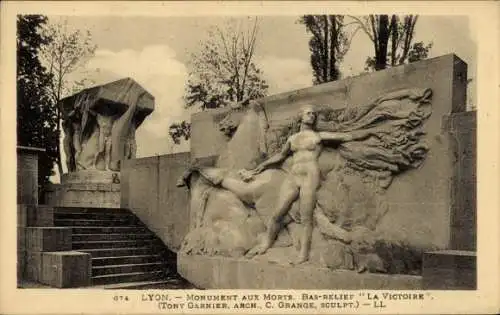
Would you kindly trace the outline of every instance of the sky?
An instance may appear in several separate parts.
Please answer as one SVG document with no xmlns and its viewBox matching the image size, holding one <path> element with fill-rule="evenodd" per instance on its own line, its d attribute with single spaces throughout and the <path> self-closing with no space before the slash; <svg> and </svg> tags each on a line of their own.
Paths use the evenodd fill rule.
<svg viewBox="0 0 500 315">
<path fill-rule="evenodd" d="M 79 70 L 74 76 L 87 76 L 97 84 L 101 84 L 125 77 L 131 77 L 155 96 L 155 110 L 137 131 L 138 157 L 158 155 L 189 150 L 189 142 L 184 142 L 180 145 L 174 145 L 168 134 L 168 127 L 173 121 L 188 120 L 193 110 L 184 109 L 183 97 L 189 70 L 190 54 L 198 51 L 200 43 L 206 39 L 210 27 L 224 25 L 230 17 L 207 16 L 203 17 L 154 17 L 70 16 L 64 17 L 49 16 L 49 21 L 67 20 L 69 27 L 91 31 L 93 41 L 97 46 L 95 56 L 89 60 L 85 67 Z M 262 69 L 264 78 L 269 84 L 269 95 L 312 86 L 312 79 L 308 42 L 310 35 L 306 33 L 305 27 L 297 22 L 298 16 L 259 16 L 259 30 L 255 55 L 255 62 Z M 475 78 L 476 69 L 476 39 L 474 30 L 467 16 L 419 16 L 415 34 L 415 41 L 433 42 L 430 58 L 450 53 L 454 53 L 469 65 L 469 78 Z M 365 58 L 374 54 L 371 42 L 363 32 L 358 31 L 349 51 L 340 67 L 343 77 L 354 76 L 363 72 Z M 246 23 L 249 17 L 238 17 L 237 23 Z M 471 99 L 475 94 L 475 89 L 473 85 L 470 94 Z"/>
</svg>

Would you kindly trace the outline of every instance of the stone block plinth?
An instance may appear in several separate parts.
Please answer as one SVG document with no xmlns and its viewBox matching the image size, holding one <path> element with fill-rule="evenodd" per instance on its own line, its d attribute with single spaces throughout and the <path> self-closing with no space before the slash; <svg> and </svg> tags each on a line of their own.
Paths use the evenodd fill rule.
<svg viewBox="0 0 500 315">
<path fill-rule="evenodd" d="M 67 183 L 69 184 L 50 185 L 47 189 L 46 193 L 47 197 L 47 203 L 52 206 L 67 207 L 86 207 L 109 208 L 120 208 L 120 184 L 104 183 Z"/>
<path fill-rule="evenodd" d="M 36 211 L 37 206 L 35 205 L 18 204 L 17 207 L 17 226 L 19 227 L 34 226 L 36 222 Z"/>
<path fill-rule="evenodd" d="M 120 173 L 118 172 L 108 171 L 94 170 L 80 170 L 76 172 L 72 172 L 63 174 L 61 180 L 62 184 L 78 184 L 82 183 L 91 184 L 116 184 L 120 183 Z"/>
<path fill-rule="evenodd" d="M 351 290 L 367 289 L 374 290 L 378 289 L 397 290 L 421 290 L 421 276 L 374 274 L 367 273 L 363 274 L 348 270 L 333 270 L 306 265 L 293 267 L 265 262 L 241 258 L 237 259 L 225 257 L 210 257 L 198 255 L 190 255 L 178 254 L 178 272 L 186 279 L 197 287 L 205 289 L 312 289 L 320 290 L 325 289 L 334 290 L 338 289 Z"/>
<path fill-rule="evenodd" d="M 26 238 L 25 243 L 27 251 L 37 252 L 50 251 L 66 251 L 72 249 L 72 232 L 71 228 L 67 227 L 27 227 L 26 230 Z"/>
<path fill-rule="evenodd" d="M 17 146 L 17 204 L 38 204 L 38 160 L 40 154 L 44 154 L 45 150 L 40 148 Z"/>
<path fill-rule="evenodd" d="M 42 252 L 36 251 L 26 251 L 25 256 L 24 279 L 31 281 L 39 282 L 41 278 L 42 264 Z"/>
<path fill-rule="evenodd" d="M 17 259 L 16 264 L 17 276 L 18 284 L 20 280 L 24 278 L 26 266 L 26 251 L 18 250 L 17 251 Z"/>
<path fill-rule="evenodd" d="M 18 227 L 17 230 L 17 250 L 20 251 L 25 251 L 26 249 L 26 233 L 25 228 Z"/>
<path fill-rule="evenodd" d="M 434 290 L 475 290 L 477 285 L 476 274 L 476 253 L 471 251 L 447 250 L 428 252 L 424 254 L 423 261 L 423 289 Z"/>
<path fill-rule="evenodd" d="M 91 282 L 91 255 L 87 253 L 72 251 L 65 251 L 61 252 L 46 252 L 42 254 L 42 272 L 40 282 L 58 288 L 66 288 L 88 286 Z"/>
<path fill-rule="evenodd" d="M 31 226 L 42 227 L 53 227 L 54 225 L 54 207 L 45 205 L 38 205 L 36 208 L 36 218 L 35 222 L 36 223 Z"/>
</svg>

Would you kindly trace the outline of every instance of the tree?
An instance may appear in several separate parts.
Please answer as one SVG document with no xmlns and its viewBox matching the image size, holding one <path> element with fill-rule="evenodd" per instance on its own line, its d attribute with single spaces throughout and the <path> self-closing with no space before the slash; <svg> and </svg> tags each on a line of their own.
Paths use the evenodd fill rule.
<svg viewBox="0 0 500 315">
<path fill-rule="evenodd" d="M 69 30 L 67 20 L 61 22 L 48 24 L 44 29 L 44 35 L 53 40 L 43 44 L 40 53 L 41 58 L 44 65 L 47 69 L 51 78 L 49 85 L 50 96 L 56 110 L 56 116 L 57 122 L 56 131 L 59 139 L 61 136 L 61 127 L 62 113 L 59 107 L 59 101 L 63 98 L 83 88 L 88 87 L 92 82 L 86 79 L 78 80 L 70 80 L 69 75 L 79 68 L 85 65 L 94 54 L 96 47 L 92 42 L 90 31 L 84 32 L 77 30 Z M 56 146 L 57 154 L 57 163 L 59 174 L 63 175 L 62 160 L 62 154 L 59 141 Z"/>
<path fill-rule="evenodd" d="M 48 88 L 51 79 L 50 75 L 42 65 L 38 56 L 41 46 L 49 43 L 51 39 L 41 33 L 41 29 L 47 21 L 46 16 L 36 15 L 18 15 L 17 20 L 17 73 L 16 77 L 17 95 L 17 144 L 23 146 L 39 147 L 46 150 L 45 154 L 41 154 L 39 158 L 39 183 L 43 185 L 49 182 L 49 178 L 53 173 L 53 166 L 57 159 L 56 147 L 59 141 L 57 131 L 57 117 L 54 105 L 48 92 Z"/>
<path fill-rule="evenodd" d="M 312 34 L 309 44 L 309 48 L 311 53 L 311 58 L 310 60 L 313 71 L 314 78 L 313 85 L 340 79 L 340 72 L 337 66 L 342 60 L 348 49 L 348 38 L 343 30 L 343 23 L 344 17 L 340 15 L 304 15 L 299 20 L 300 23 L 305 25 L 307 32 Z"/>
<path fill-rule="evenodd" d="M 190 138 L 191 132 L 191 127 L 189 123 L 185 121 L 183 121 L 179 123 L 174 123 L 170 125 L 169 130 L 169 134 L 175 144 L 179 144 L 181 143 L 181 139 L 184 138 L 184 140 L 188 140 Z"/>
<path fill-rule="evenodd" d="M 189 64 L 190 68 L 184 100 L 186 108 L 195 107 L 203 110 L 223 107 L 249 99 L 259 98 L 266 95 L 268 86 L 262 77 L 262 73 L 255 63 L 254 58 L 258 29 L 258 19 L 249 19 L 249 24 L 245 25 L 242 23 L 238 24 L 234 21 L 229 22 L 225 27 L 214 27 L 209 31 L 207 40 L 202 43 L 198 52 L 192 54 Z M 175 123 L 170 126 L 169 133 L 174 143 L 178 144 L 181 138 L 190 139 L 190 124 L 184 121 Z"/>
<path fill-rule="evenodd" d="M 426 45 L 422 42 L 413 43 L 415 31 L 415 27 L 419 16 L 409 15 L 400 16 L 396 15 L 368 15 L 370 16 L 360 18 L 351 16 L 360 29 L 362 29 L 372 42 L 374 49 L 374 57 L 367 57 L 365 71 L 373 70 L 378 71 L 386 68 L 404 64 L 408 62 L 413 62 L 427 58 L 432 46 L 432 42 Z"/>
</svg>

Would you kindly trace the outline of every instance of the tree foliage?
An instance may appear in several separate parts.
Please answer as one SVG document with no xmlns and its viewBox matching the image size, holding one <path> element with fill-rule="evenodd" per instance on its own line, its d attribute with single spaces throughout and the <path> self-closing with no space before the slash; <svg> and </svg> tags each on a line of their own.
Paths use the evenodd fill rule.
<svg viewBox="0 0 500 315">
<path fill-rule="evenodd" d="M 57 132 L 59 138 L 61 135 L 61 125 L 62 113 L 57 105 L 61 99 L 82 89 L 89 86 L 92 82 L 86 79 L 78 80 L 70 80 L 69 75 L 79 68 L 85 65 L 90 58 L 94 55 L 96 47 L 92 42 L 92 38 L 89 31 L 83 32 L 80 30 L 69 30 L 67 20 L 64 21 L 55 23 L 48 23 L 43 30 L 44 35 L 51 40 L 41 46 L 40 52 L 40 56 L 44 66 L 46 67 L 51 79 L 48 86 L 52 103 L 55 104 L 57 124 Z M 63 174 L 61 151 L 59 141 L 56 147 L 57 157 L 57 163 L 59 174 Z"/>
<path fill-rule="evenodd" d="M 169 130 L 169 134 L 175 144 L 180 144 L 182 139 L 186 140 L 190 139 L 191 133 L 191 124 L 185 121 L 183 121 L 179 123 L 174 123 L 170 125 Z"/>
<path fill-rule="evenodd" d="M 256 99 L 266 95 L 268 86 L 262 76 L 262 72 L 255 63 L 254 59 L 258 30 L 258 19 L 249 19 L 247 23 L 236 23 L 233 19 L 223 27 L 214 27 L 209 31 L 207 40 L 201 43 L 199 50 L 191 56 L 189 63 L 190 71 L 186 87 L 186 93 L 184 98 L 186 107 L 196 107 L 203 110 L 223 107 L 249 99 Z M 190 124 L 184 121 L 175 123 L 170 126 L 169 133 L 174 143 L 179 144 L 182 138 L 190 139 Z"/>
<path fill-rule="evenodd" d="M 298 20 L 301 24 L 305 25 L 307 32 L 312 34 L 309 44 L 309 48 L 311 53 L 311 57 L 310 61 L 312 66 L 314 79 L 313 84 L 317 84 L 337 80 L 340 78 L 339 64 L 348 50 L 349 42 L 348 35 L 343 31 L 344 26 L 343 23 L 344 17 L 340 15 L 304 15 Z"/>
<path fill-rule="evenodd" d="M 414 43 L 415 27 L 419 17 L 415 15 L 405 15 L 401 16 L 395 15 L 370 15 L 363 17 L 350 16 L 361 30 L 362 29 L 372 42 L 374 50 L 374 56 L 367 58 L 365 70 L 373 70 L 378 71 L 386 68 L 420 60 L 427 58 L 433 43 L 426 44 L 419 42 Z"/>
<path fill-rule="evenodd" d="M 185 98 L 187 107 L 198 106 L 202 109 L 214 108 L 227 106 L 228 104 L 241 101 L 247 98 L 257 98 L 262 97 L 266 94 L 268 86 L 262 78 L 262 73 L 253 61 L 258 30 L 258 22 L 255 18 L 248 27 L 243 26 L 233 21 L 228 23 L 224 28 L 216 27 L 209 31 L 208 39 L 202 43 L 199 51 L 191 56 L 190 64 L 191 70 L 188 80 Z"/>
<path fill-rule="evenodd" d="M 42 46 L 49 44 L 51 39 L 42 33 L 41 28 L 47 23 L 47 17 L 39 15 L 18 15 L 17 20 L 17 133 L 17 144 L 23 146 L 38 147 L 46 150 L 45 154 L 41 154 L 39 158 L 39 183 L 42 185 L 49 182 L 49 177 L 53 174 L 52 170 L 57 158 L 57 152 L 56 147 L 59 141 L 57 130 L 57 119 L 56 110 L 48 90 L 51 80 L 51 76 L 42 65 L 38 55 Z"/>
</svg>

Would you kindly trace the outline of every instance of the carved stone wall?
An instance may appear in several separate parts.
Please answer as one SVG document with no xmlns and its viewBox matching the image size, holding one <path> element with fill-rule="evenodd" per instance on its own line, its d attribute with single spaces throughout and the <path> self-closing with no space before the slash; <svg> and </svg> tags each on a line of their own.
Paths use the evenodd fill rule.
<svg viewBox="0 0 500 315">
<path fill-rule="evenodd" d="M 466 64 L 453 54 L 444 56 L 361 76 L 320 85 L 309 88 L 267 97 L 262 100 L 271 129 L 277 129 L 290 124 L 303 104 L 308 103 L 333 109 L 339 109 L 362 106 L 387 93 L 408 88 L 428 88 L 432 90 L 432 114 L 425 123 L 426 140 L 429 150 L 426 159 L 420 167 L 395 177 L 385 194 L 388 210 L 380 220 L 379 225 L 387 234 L 387 238 L 408 240 L 414 244 L 444 248 L 448 247 L 450 240 L 450 211 L 452 204 L 452 184 L 456 181 L 455 166 L 455 147 L 451 142 L 451 134 L 445 119 L 449 114 L 465 111 L 466 91 Z M 215 155 L 219 155 L 219 160 L 224 159 L 223 155 L 228 146 L 227 137 L 220 132 L 218 125 L 226 110 L 221 109 L 193 115 L 192 122 L 191 156 L 193 160 Z M 248 161 L 247 154 L 243 149 L 240 156 L 232 156 L 231 161 Z M 231 165 L 237 168 L 248 167 L 245 163 Z"/>
<path fill-rule="evenodd" d="M 343 80 L 324 84 L 301 90 L 270 96 L 257 101 L 262 104 L 268 127 L 263 133 L 254 112 L 248 110 L 244 115 L 224 108 L 194 115 L 192 121 L 192 161 L 199 161 L 214 155 L 218 157 L 213 165 L 219 168 L 232 170 L 225 177 L 236 176 L 234 170 L 254 168 L 264 141 L 268 155 L 276 152 L 298 125 L 297 115 L 304 104 L 311 104 L 321 109 L 319 127 L 342 133 L 381 127 L 381 121 L 387 121 L 388 127 L 364 143 L 358 142 L 337 145 L 324 150 L 320 155 L 321 183 L 318 192 L 310 260 L 315 265 L 332 269 L 359 269 L 377 272 L 420 274 L 424 251 L 449 248 L 453 215 L 451 210 L 457 206 L 455 195 L 460 175 L 456 157 L 459 149 L 449 116 L 465 111 L 467 65 L 453 54 Z M 183 244 L 182 255 L 196 255 L 241 257 L 257 240 L 265 229 L 265 223 L 275 210 L 279 188 L 286 177 L 282 172 L 266 171 L 251 183 L 252 195 L 249 200 L 239 199 L 220 187 L 210 187 L 203 178 L 211 181 L 219 176 L 200 173 L 203 177 L 191 177 L 191 210 L 197 229 L 189 233 Z M 258 259 L 279 262 L 292 254 L 297 245 L 297 233 L 301 228 L 298 202 L 294 202 L 289 212 L 292 222 L 280 233 L 274 246 Z M 279 167 L 286 171 L 290 163 L 289 158 Z M 347 230 L 348 238 L 338 237 Z"/>
</svg>

